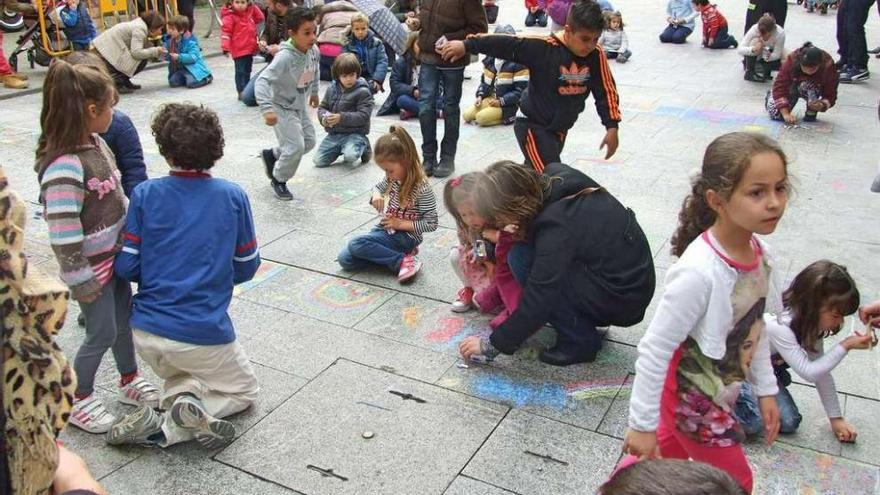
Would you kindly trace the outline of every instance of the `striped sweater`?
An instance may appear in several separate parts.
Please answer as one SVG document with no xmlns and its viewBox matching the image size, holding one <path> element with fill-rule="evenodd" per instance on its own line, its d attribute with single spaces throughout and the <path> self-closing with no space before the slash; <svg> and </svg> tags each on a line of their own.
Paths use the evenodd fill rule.
<svg viewBox="0 0 880 495">
<path fill-rule="evenodd" d="M 433 191 L 427 182 L 422 183 L 415 191 L 413 200 L 407 206 L 401 207 L 399 192 L 401 184 L 398 180 L 390 183 L 386 177 L 375 186 L 375 192 L 386 197 L 386 212 L 388 216 L 413 221 L 414 230 L 406 233 L 419 243 L 423 242 L 423 233 L 435 231 L 438 227 L 438 218 L 436 198 Z"/>
<path fill-rule="evenodd" d="M 49 230 L 49 240 L 60 266 L 62 280 L 69 286 L 73 298 L 77 300 L 100 291 L 113 275 L 113 264 L 115 256 L 121 248 L 121 234 L 126 212 L 127 202 L 112 152 L 100 137 L 93 135 L 93 145 L 85 146 L 76 152 L 59 156 L 46 167 L 40 178 L 42 197 L 44 201 L 44 214 Z"/>
<path fill-rule="evenodd" d="M 714 39 L 717 35 L 719 30 L 728 26 L 726 19 L 718 10 L 716 5 L 712 4 L 702 8 L 700 12 L 703 25 L 703 36 L 704 40 Z"/>
</svg>

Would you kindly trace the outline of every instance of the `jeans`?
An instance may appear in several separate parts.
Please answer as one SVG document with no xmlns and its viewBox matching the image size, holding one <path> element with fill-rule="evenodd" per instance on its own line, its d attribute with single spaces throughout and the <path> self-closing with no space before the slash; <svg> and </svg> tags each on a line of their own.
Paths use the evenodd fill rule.
<svg viewBox="0 0 880 495">
<path fill-rule="evenodd" d="M 874 0 L 846 0 L 840 4 L 837 15 L 837 30 L 838 52 L 842 61 L 851 66 L 866 69 L 868 65 L 868 58 L 866 36 L 864 27 L 867 21 Z"/>
<path fill-rule="evenodd" d="M 464 68 L 441 69 L 434 65 L 423 63 L 420 70 L 419 83 L 419 116 L 421 132 L 423 140 L 422 149 L 424 159 L 437 159 L 437 93 L 442 82 L 444 94 L 444 134 L 440 148 L 441 159 L 454 160 L 459 136 L 460 116 L 460 104 L 464 74 Z"/>
<path fill-rule="evenodd" d="M 750 383 L 744 381 L 740 395 L 736 402 L 735 413 L 747 435 L 756 435 L 761 433 L 764 429 L 763 421 L 758 404 L 758 400 Z M 776 396 L 776 400 L 780 413 L 780 433 L 794 433 L 801 423 L 802 417 L 791 395 L 785 386 L 778 381 L 779 392 Z"/>
<path fill-rule="evenodd" d="M 399 108 L 408 112 L 414 115 L 418 115 L 419 111 L 419 102 L 411 95 L 406 94 L 402 94 L 397 98 L 396 103 Z"/>
<path fill-rule="evenodd" d="M 338 255 L 337 260 L 343 269 L 351 271 L 373 265 L 384 266 L 394 271 L 398 271 L 405 255 L 413 251 L 417 246 L 416 240 L 406 233 L 401 231 L 390 234 L 381 228 L 377 227 L 367 234 L 356 237 L 349 242 Z"/>
<path fill-rule="evenodd" d="M 193 89 L 205 86 L 211 83 L 214 78 L 210 75 L 200 81 L 196 81 L 194 77 L 186 69 L 182 68 L 169 75 L 169 83 L 170 87 L 180 87 L 184 86 L 190 89 Z"/>
<path fill-rule="evenodd" d="M 268 65 L 262 68 L 259 72 L 252 77 L 250 79 L 244 88 L 241 92 L 241 100 L 245 105 L 251 107 L 255 107 L 259 105 L 256 100 L 255 91 L 255 84 L 257 79 L 262 72 Z"/>
<path fill-rule="evenodd" d="M 622 56 L 624 60 L 630 58 L 632 54 L 631 50 L 626 49 L 624 52 L 606 51 L 606 59 L 617 59 Z"/>
<path fill-rule="evenodd" d="M 320 168 L 327 167 L 334 163 L 339 156 L 343 155 L 343 163 L 347 165 L 352 165 L 361 160 L 364 153 L 370 146 L 366 136 L 359 134 L 352 133 L 350 134 L 329 134 L 323 139 L 318 148 L 313 159 L 316 167 Z"/>
<path fill-rule="evenodd" d="M 706 45 L 708 48 L 717 49 L 726 49 L 734 45 L 736 42 L 735 38 L 729 34 L 727 27 L 723 27 L 718 30 L 715 38 L 713 43 Z"/>
<path fill-rule="evenodd" d="M 660 34 L 659 38 L 662 43 L 668 43 L 681 44 L 685 43 L 686 39 L 693 31 L 693 30 L 685 26 L 679 26 L 667 25 L 664 31 Z"/>
<path fill-rule="evenodd" d="M 776 22 L 779 26 L 784 27 L 787 15 L 787 0 L 750 0 L 747 9 L 747 13 L 743 32 L 746 33 L 762 17 L 764 13 L 770 13 L 774 18 Z"/>
<path fill-rule="evenodd" d="M 245 56 L 234 58 L 235 76 L 235 84 L 237 93 L 241 94 L 247 85 L 250 79 L 253 63 L 253 55 L 247 55 Z"/>
<path fill-rule="evenodd" d="M 536 25 L 542 27 L 546 27 L 548 22 L 548 17 L 546 12 L 542 10 L 538 10 L 534 13 L 528 12 L 524 22 L 526 27 L 532 27 Z"/>
</svg>

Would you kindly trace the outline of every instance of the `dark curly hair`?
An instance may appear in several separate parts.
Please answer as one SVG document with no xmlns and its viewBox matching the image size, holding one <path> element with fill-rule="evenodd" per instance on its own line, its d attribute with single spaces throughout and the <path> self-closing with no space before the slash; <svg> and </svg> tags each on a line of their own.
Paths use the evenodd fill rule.
<svg viewBox="0 0 880 495">
<path fill-rule="evenodd" d="M 223 156 L 224 138 L 218 115 L 212 110 L 203 106 L 186 103 L 169 103 L 160 107 L 152 120 L 151 129 L 156 141 L 160 153 L 173 167 L 191 170 L 208 170 Z"/>
</svg>

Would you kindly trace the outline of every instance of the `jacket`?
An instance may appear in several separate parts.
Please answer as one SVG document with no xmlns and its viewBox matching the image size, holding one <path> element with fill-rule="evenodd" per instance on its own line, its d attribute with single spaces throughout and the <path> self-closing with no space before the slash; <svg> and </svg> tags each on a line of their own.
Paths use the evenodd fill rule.
<svg viewBox="0 0 880 495">
<path fill-rule="evenodd" d="M 286 16 L 279 16 L 269 10 L 265 20 L 265 27 L 260 39 L 264 41 L 269 45 L 276 45 L 288 39 L 288 31 L 286 25 Z M 291 13 L 292 8 L 287 11 Z"/>
<path fill-rule="evenodd" d="M 97 37 L 97 32 L 88 10 L 86 2 L 80 2 L 74 11 L 67 5 L 60 10 L 59 15 L 64 25 L 63 30 L 65 35 L 71 42 L 88 45 Z"/>
<path fill-rule="evenodd" d="M 777 108 L 791 108 L 790 100 L 793 87 L 805 81 L 811 81 L 821 90 L 822 98 L 829 102 L 829 108 L 833 106 L 836 102 L 839 79 L 839 75 L 835 69 L 833 59 L 828 53 L 823 51 L 822 60 L 819 69 L 812 75 L 807 75 L 799 70 L 797 59 L 800 49 L 791 53 L 786 58 L 773 82 L 772 97 Z"/>
<path fill-rule="evenodd" d="M 133 77 L 141 61 L 159 57 L 159 47 L 154 47 L 148 38 L 149 32 L 147 25 L 140 17 L 130 21 L 116 24 L 106 30 L 93 40 L 92 45 L 99 54 L 118 71 L 129 77 Z"/>
<path fill-rule="evenodd" d="M 402 95 L 406 95 L 413 96 L 414 92 L 417 88 L 413 83 L 413 74 L 416 66 L 414 64 L 415 60 L 409 53 L 396 58 L 389 78 L 390 94 L 385 100 L 377 113 L 377 116 L 382 116 L 394 114 L 401 110 L 397 103 L 397 99 Z M 442 78 L 438 87 L 437 96 L 437 108 L 442 108 L 443 104 L 443 96 L 444 92 Z"/>
<path fill-rule="evenodd" d="M 138 133 L 136 128 L 129 117 L 119 109 L 114 109 L 111 124 L 107 131 L 100 136 L 104 140 L 115 156 L 117 166 L 122 176 L 122 183 L 125 195 L 130 198 L 135 187 L 148 179 L 146 169 L 143 152 Z"/>
<path fill-rule="evenodd" d="M 395 16 L 400 22 L 404 22 L 407 18 L 407 13 L 412 12 L 416 12 L 419 1 L 417 0 L 386 0 L 385 5 Z"/>
<path fill-rule="evenodd" d="M 168 35 L 163 35 L 163 43 L 168 53 L 178 53 L 179 57 L 176 62 L 169 59 L 169 77 L 178 70 L 181 66 L 187 70 L 193 77 L 197 81 L 201 81 L 211 75 L 211 73 L 204 59 L 196 36 L 189 32 L 182 34 L 179 40 L 175 41 Z"/>
<path fill-rule="evenodd" d="M 754 53 L 751 46 L 753 42 L 761 38 L 757 23 L 746 32 L 736 51 L 741 55 L 757 57 L 768 62 L 777 61 L 782 59 L 784 53 L 785 37 L 785 30 L 777 24 L 775 32 L 771 35 L 770 39 L 764 42 L 764 47 L 761 53 Z"/>
<path fill-rule="evenodd" d="M 504 59 L 498 71 L 495 57 L 487 56 L 483 60 L 483 72 L 480 83 L 476 93 L 476 97 L 487 97 L 493 95 L 501 101 L 502 119 L 505 124 L 512 123 L 515 119 L 521 98 L 529 84 L 529 69 L 522 64 Z"/>
<path fill-rule="evenodd" d="M 550 190 L 545 192 L 543 206 L 529 225 L 526 242 L 534 249 L 534 260 L 517 309 L 491 334 L 490 341 L 497 350 L 510 355 L 549 319 L 558 304 L 570 304 L 574 299 L 582 310 L 598 306 L 618 306 L 636 308 L 624 318 L 600 323 L 629 326 L 641 321 L 655 290 L 655 277 L 652 253 L 646 237 L 635 218 L 635 214 L 588 176 L 566 164 L 550 163 L 544 173 L 551 177 Z M 600 188 L 592 192 L 580 194 L 587 188 Z"/>
<path fill-rule="evenodd" d="M 222 51 L 230 54 L 232 58 L 236 58 L 254 54 L 258 51 L 257 36 L 257 26 L 264 21 L 264 16 L 261 10 L 255 5 L 249 4 L 246 10 L 240 13 L 236 11 L 230 6 L 224 6 L 221 11 L 222 21 L 221 47 Z"/>
<path fill-rule="evenodd" d="M 685 23 L 680 25 L 689 28 L 692 32 L 695 28 L 695 20 L 699 13 L 693 9 L 691 0 L 669 0 L 666 9 L 667 16 L 676 19 L 684 19 Z"/>
<path fill-rule="evenodd" d="M 723 28 L 727 28 L 728 24 L 725 17 L 718 10 L 716 5 L 711 4 L 706 6 L 700 11 L 701 19 L 703 26 L 703 36 L 704 40 L 713 39 L 717 36 L 719 30 Z"/>
<path fill-rule="evenodd" d="M 567 15 L 574 0 L 537 0 L 538 7 L 547 12 L 553 21 L 560 25 L 564 26 L 567 21 Z M 609 0 L 598 0 L 597 2 L 603 12 L 615 10 Z"/>
<path fill-rule="evenodd" d="M 353 35 L 349 35 L 346 43 L 343 47 L 343 52 L 352 53 L 356 55 L 362 67 L 361 74 L 362 77 L 375 81 L 383 86 L 388 70 L 388 59 L 383 42 L 368 31 L 366 38 L 362 41 L 356 40 Z"/>
<path fill-rule="evenodd" d="M 484 8 L 480 0 L 425 0 L 421 5 L 419 15 L 421 27 L 418 39 L 421 62 L 442 67 L 465 67 L 469 62 L 468 57 L 463 57 L 454 62 L 445 62 L 435 50 L 435 44 L 441 37 L 445 36 L 447 40 L 464 40 L 470 35 L 488 32 L 488 25 Z"/>
<path fill-rule="evenodd" d="M 260 72 L 255 83 L 255 96 L 262 114 L 284 110 L 305 110 L 306 97 L 318 96 L 319 68 L 320 55 L 317 46 L 313 46 L 305 53 L 299 51 L 289 40 L 281 43 L 279 51 L 268 66 Z"/>
<path fill-rule="evenodd" d="M 346 43 L 346 31 L 350 25 L 351 18 L 358 13 L 358 9 L 350 2 L 346 0 L 336 0 L 322 7 L 319 33 L 317 39 L 317 43 L 329 43 L 341 46 Z"/>
<path fill-rule="evenodd" d="M 370 131 L 370 121 L 374 105 L 374 100 L 368 83 L 362 78 L 358 78 L 354 86 L 348 89 L 342 88 L 338 81 L 333 81 L 327 89 L 317 111 L 318 120 L 323 124 L 323 119 L 329 114 L 337 113 L 341 115 L 339 123 L 332 127 L 324 127 L 328 134 L 360 134 L 366 136 Z"/>
</svg>

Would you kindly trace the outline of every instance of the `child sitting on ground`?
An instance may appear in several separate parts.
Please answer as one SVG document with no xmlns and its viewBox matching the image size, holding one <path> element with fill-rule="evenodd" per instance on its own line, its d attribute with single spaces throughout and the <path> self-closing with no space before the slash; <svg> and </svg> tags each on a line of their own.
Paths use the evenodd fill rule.
<svg viewBox="0 0 880 495">
<path fill-rule="evenodd" d="M 402 121 L 418 116 L 419 108 L 419 96 L 418 81 L 421 67 L 419 57 L 420 49 L 417 42 L 419 33 L 417 31 L 409 34 L 404 54 L 395 60 L 389 80 L 390 94 L 377 112 L 377 116 L 383 116 L 398 113 Z M 443 85 L 441 80 L 436 101 L 437 117 L 442 117 L 443 99 Z"/>
<path fill-rule="evenodd" d="M 169 62 L 168 69 L 168 78 L 170 87 L 178 87 L 185 86 L 190 89 L 201 87 L 211 83 L 213 79 L 212 75 L 205 62 L 196 36 L 189 32 L 189 20 L 186 16 L 176 15 L 168 20 L 166 29 L 167 33 L 163 37 L 163 41 Z"/>
<path fill-rule="evenodd" d="M 359 13 L 351 17 L 350 34 L 347 42 L 343 47 L 343 53 L 353 53 L 356 57 L 361 66 L 361 75 L 369 84 L 370 91 L 374 94 L 385 89 L 383 88 L 388 69 L 388 61 L 387 54 L 381 40 L 374 36 L 369 29 L 369 21 L 365 14 Z"/>
<path fill-rule="evenodd" d="M 71 46 L 74 51 L 88 51 L 91 47 L 91 43 L 97 36 L 97 32 L 95 26 L 88 9 L 87 2 L 78 0 L 67 0 L 66 5 L 60 9 L 59 15 L 63 25 L 62 29 Z"/>
<path fill-rule="evenodd" d="M 603 47 L 607 58 L 614 59 L 620 63 L 626 63 L 632 54 L 628 47 L 628 38 L 624 30 L 624 24 L 622 20 L 622 14 L 618 11 L 613 12 L 604 12 L 606 25 L 600 38 L 598 43 Z"/>
<path fill-rule="evenodd" d="M 708 0 L 691 0 L 696 10 L 700 12 L 703 29 L 703 35 L 702 46 L 707 48 L 716 49 L 736 48 L 738 44 L 735 38 L 728 33 L 728 24 L 725 17 L 718 10 L 716 4 L 710 4 Z"/>
<path fill-rule="evenodd" d="M 527 10 L 527 14 L 524 22 L 525 26 L 530 27 L 537 25 L 541 27 L 546 27 L 548 22 L 548 16 L 545 10 L 542 9 L 538 4 L 538 0 L 525 0 L 525 5 Z"/>
<path fill-rule="evenodd" d="M 422 241 L 424 233 L 436 231 L 438 224 L 436 199 L 419 159 L 418 149 L 409 135 L 402 127 L 392 126 L 389 133 L 379 138 L 375 146 L 375 162 L 385 173 L 386 177 L 375 186 L 369 203 L 383 216 L 380 222 L 370 233 L 353 238 L 339 254 L 337 260 L 343 269 L 353 271 L 373 265 L 383 266 L 398 273 L 398 281 L 402 283 L 412 279 L 420 270 L 422 263 L 416 256 L 417 248 Z"/>
<path fill-rule="evenodd" d="M 368 84 L 364 79 L 359 77 L 361 67 L 355 55 L 348 53 L 342 53 L 335 59 L 331 69 L 334 80 L 326 91 L 317 112 L 318 119 L 327 132 L 314 157 L 315 166 L 319 168 L 328 167 L 342 154 L 343 164 L 349 166 L 353 165 L 357 162 L 366 163 L 370 157 L 370 144 L 367 136 L 370 130 L 370 120 L 374 104 L 373 97 Z"/>
<path fill-rule="evenodd" d="M 236 184 L 211 176 L 210 170 L 223 155 L 224 137 L 217 114 L 206 107 L 172 102 L 160 108 L 151 125 L 159 150 L 171 168 L 169 176 L 145 182 L 134 191 L 126 221 L 123 251 L 113 266 L 120 277 L 138 284 L 131 320 L 138 354 L 164 382 L 159 412 L 145 406 L 114 423 L 107 437 L 108 444 L 147 443 L 164 447 L 193 439 L 210 449 L 219 448 L 234 439 L 235 426 L 223 418 L 247 409 L 255 400 L 259 389 L 256 376 L 237 339 L 228 311 L 234 285 L 250 280 L 261 265 L 248 195 Z"/>
<path fill-rule="evenodd" d="M 695 20 L 699 13 L 694 10 L 690 0 L 669 0 L 666 10 L 667 16 L 667 26 L 659 36 L 661 43 L 666 43 L 683 44 L 695 28 Z"/>
<path fill-rule="evenodd" d="M 805 122 L 815 122 L 818 112 L 826 112 L 835 105 L 839 80 L 839 75 L 835 68 L 832 57 L 826 52 L 814 46 L 808 41 L 802 47 L 788 55 L 775 79 L 772 90 L 767 92 L 765 99 L 765 106 L 771 119 L 795 125 L 797 118 L 792 112 L 799 99 L 804 99 L 806 103 Z"/>
<path fill-rule="evenodd" d="M 808 382 L 813 382 L 830 422 L 832 431 L 840 442 L 854 443 L 857 435 L 855 428 L 844 419 L 831 372 L 852 349 L 870 349 L 874 336 L 870 330 L 863 335 L 851 335 L 824 352 L 822 340 L 838 334 L 846 316 L 856 313 L 859 307 L 859 292 L 845 267 L 825 260 L 813 263 L 798 274 L 783 295 L 785 312 L 779 322 L 775 316 L 768 315 L 764 318 L 769 341 L 772 360 L 779 390 L 776 399 L 780 412 L 780 433 L 794 433 L 800 424 L 802 417 L 788 388 L 791 384 L 790 368 Z M 745 383 L 736 405 L 736 414 L 746 433 L 752 436 L 764 431 L 764 424 L 758 409 L 758 400 L 750 385 Z"/>
<path fill-rule="evenodd" d="M 520 63 L 505 60 L 488 55 L 483 60 L 483 72 L 480 83 L 476 93 L 476 100 L 473 106 L 464 111 L 462 116 L 465 122 L 470 123 L 475 122 L 479 125 L 485 127 L 501 124 L 512 124 L 515 120 L 520 100 L 529 83 L 529 69 Z M 515 35 L 515 29 L 509 25 L 501 25 L 496 28 L 495 33 Z"/>
<path fill-rule="evenodd" d="M 745 34 L 741 45 L 738 49 L 738 53 L 743 56 L 745 71 L 744 79 L 753 82 L 763 82 L 772 78 L 771 71 L 780 69 L 782 56 L 784 51 L 785 35 L 784 29 L 776 23 L 771 13 L 765 13 L 753 27 Z"/>
</svg>

